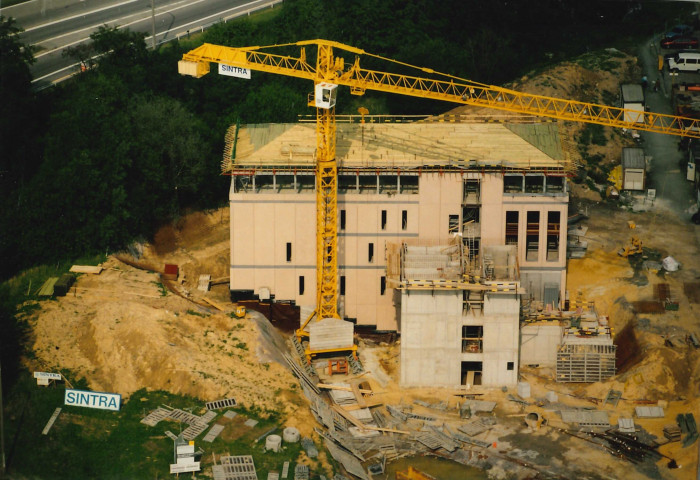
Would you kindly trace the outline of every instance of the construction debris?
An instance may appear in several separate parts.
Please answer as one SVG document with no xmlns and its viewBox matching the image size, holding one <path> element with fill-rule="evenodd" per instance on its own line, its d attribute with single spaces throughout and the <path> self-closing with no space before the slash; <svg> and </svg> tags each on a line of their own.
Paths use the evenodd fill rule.
<svg viewBox="0 0 700 480">
<path fill-rule="evenodd" d="M 224 476 L 220 476 L 221 480 L 257 480 L 257 474 L 252 455 L 228 456 L 222 456 L 219 457 L 221 465 L 214 465 L 213 470 L 217 467 L 221 467 L 218 469 Z M 217 479 L 217 474 L 215 470 L 214 474 L 214 478 Z"/>
<path fill-rule="evenodd" d="M 211 275 L 207 274 L 203 274 L 199 276 L 199 277 L 197 289 L 200 291 L 207 292 L 209 291 L 211 279 Z"/>
<path fill-rule="evenodd" d="M 215 424 L 203 438 L 202 441 L 207 442 L 213 442 L 216 438 L 223 430 L 225 425 Z"/>
<path fill-rule="evenodd" d="M 208 410 L 214 410 L 231 407 L 235 407 L 237 404 L 235 398 L 228 398 L 205 403 Z"/>
<path fill-rule="evenodd" d="M 562 420 L 566 423 L 577 423 L 580 427 L 597 428 L 602 428 L 606 429 L 610 428 L 609 418 L 607 411 L 589 410 L 563 410 L 560 412 Z"/>
<path fill-rule="evenodd" d="M 638 237 L 632 235 L 631 239 L 630 244 L 623 246 L 618 252 L 618 256 L 626 257 L 643 253 L 643 249 L 642 242 Z"/>
<path fill-rule="evenodd" d="M 53 425 L 58 417 L 61 411 L 61 407 L 57 407 L 49 419 L 46 425 L 42 431 L 42 435 L 47 435 Z"/>
<path fill-rule="evenodd" d="M 622 397 L 622 392 L 616 390 L 610 389 L 607 394 L 603 402 L 603 406 L 606 406 L 609 402 L 613 407 L 617 407 L 619 401 Z"/>
<path fill-rule="evenodd" d="M 639 418 L 661 418 L 665 417 L 663 408 L 659 406 L 636 406 L 635 409 L 635 415 Z"/>
<path fill-rule="evenodd" d="M 635 433 L 636 429 L 634 424 L 634 420 L 631 418 L 627 418 L 619 417 L 618 420 L 618 431 L 622 433 Z"/>
<path fill-rule="evenodd" d="M 679 414 L 677 417 L 677 422 L 680 427 L 681 432 L 685 435 L 682 443 L 684 448 L 690 446 L 697 440 L 698 436 L 698 432 L 696 422 L 693 413 L 688 413 L 686 414 Z"/>
<path fill-rule="evenodd" d="M 663 431 L 665 439 L 666 438 L 671 442 L 679 442 L 681 439 L 681 428 L 676 424 L 670 424 L 664 426 Z"/>
</svg>

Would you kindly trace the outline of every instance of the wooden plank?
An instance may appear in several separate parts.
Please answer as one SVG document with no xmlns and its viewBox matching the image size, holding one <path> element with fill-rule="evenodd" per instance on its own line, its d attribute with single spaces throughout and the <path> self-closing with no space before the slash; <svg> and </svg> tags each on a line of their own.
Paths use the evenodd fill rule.
<svg viewBox="0 0 700 480">
<path fill-rule="evenodd" d="M 329 384 L 319 383 L 316 386 L 319 388 L 337 390 L 345 391 L 350 392 L 354 392 L 353 387 L 347 387 Z M 374 394 L 375 392 L 371 390 L 367 389 L 358 389 L 359 392 L 365 394 Z"/>
<path fill-rule="evenodd" d="M 58 277 L 51 277 L 47 279 L 38 292 L 38 296 L 52 296 L 54 292 L 54 284 L 58 281 Z"/>
<path fill-rule="evenodd" d="M 220 304 L 206 297 L 202 297 L 202 300 L 217 309 L 223 312 L 224 310 L 225 312 L 226 308 Z"/>
<path fill-rule="evenodd" d="M 468 371 L 467 374 L 467 385 L 474 385 L 474 381 L 475 373 L 474 371 Z"/>
<path fill-rule="evenodd" d="M 100 266 L 75 265 L 72 265 L 69 271 L 74 273 L 95 274 L 100 274 L 104 268 Z"/>
<path fill-rule="evenodd" d="M 362 430 L 371 430 L 383 432 L 399 433 L 404 434 L 410 434 L 410 432 L 401 430 L 387 428 L 375 427 L 370 426 L 363 424 L 351 415 L 338 406 L 333 405 L 331 408 L 342 416 L 351 423 L 358 428 Z"/>
<path fill-rule="evenodd" d="M 360 390 L 358 383 L 354 383 L 350 385 L 354 394 L 357 400 L 358 404 L 361 408 L 366 408 L 367 406 L 363 394 Z"/>
<path fill-rule="evenodd" d="M 42 432 L 42 435 L 47 435 L 56 420 L 62 409 L 59 407 L 55 409 L 55 410 L 48 421 Z"/>
</svg>

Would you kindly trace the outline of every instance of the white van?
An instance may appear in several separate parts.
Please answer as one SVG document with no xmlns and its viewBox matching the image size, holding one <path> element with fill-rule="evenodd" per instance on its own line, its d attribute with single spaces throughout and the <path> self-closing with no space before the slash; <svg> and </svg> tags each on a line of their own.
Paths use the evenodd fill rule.
<svg viewBox="0 0 700 480">
<path fill-rule="evenodd" d="M 700 52 L 680 52 L 668 59 L 669 67 L 670 71 L 687 71 L 700 73 Z"/>
</svg>

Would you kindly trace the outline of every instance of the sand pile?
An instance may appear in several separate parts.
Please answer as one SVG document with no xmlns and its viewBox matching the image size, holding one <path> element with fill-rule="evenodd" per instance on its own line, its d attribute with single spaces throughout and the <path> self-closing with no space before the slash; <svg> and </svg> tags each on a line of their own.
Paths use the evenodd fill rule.
<svg viewBox="0 0 700 480">
<path fill-rule="evenodd" d="M 45 302 L 29 319 L 33 329 L 36 366 L 48 369 L 63 368 L 70 370 L 74 376 L 87 378 L 90 389 L 120 393 L 126 398 L 135 391 L 144 387 L 191 395 L 207 401 L 233 396 L 243 405 L 254 405 L 289 412 L 297 412 L 302 404 L 296 379 L 267 353 L 272 347 L 261 342 L 257 314 L 252 311 L 245 320 L 233 318 L 227 313 L 204 307 L 201 297 L 206 296 L 227 308 L 234 309 L 227 298 L 227 286 L 223 285 L 205 294 L 196 290 L 196 283 L 200 273 L 223 276 L 228 274 L 228 240 L 228 208 L 208 215 L 198 213 L 181 221 L 176 227 L 161 230 L 158 237 L 164 240 L 165 248 L 158 244 L 146 245 L 140 262 L 160 268 L 165 263 L 178 263 L 185 272 L 185 283 L 175 283 L 183 297 L 166 291 L 157 273 L 137 269 L 110 257 L 101 275 L 82 275 L 68 296 Z M 184 239 L 194 243 L 183 249 Z"/>
</svg>

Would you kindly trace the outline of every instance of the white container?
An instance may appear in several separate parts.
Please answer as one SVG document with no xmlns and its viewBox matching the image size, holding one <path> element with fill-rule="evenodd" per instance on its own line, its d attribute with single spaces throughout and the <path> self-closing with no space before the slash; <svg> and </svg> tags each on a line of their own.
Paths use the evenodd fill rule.
<svg viewBox="0 0 700 480">
<path fill-rule="evenodd" d="M 266 439 L 265 449 L 270 450 L 274 452 L 279 452 L 282 442 L 282 438 L 278 435 L 269 435 Z"/>
<path fill-rule="evenodd" d="M 517 385 L 517 394 L 522 398 L 527 399 L 525 398 L 530 398 L 531 394 L 531 390 L 530 385 L 528 382 L 519 382 Z"/>
<path fill-rule="evenodd" d="M 300 432 L 294 427 L 288 427 L 283 430 L 283 438 L 284 442 L 289 443 L 295 443 L 299 441 L 300 437 Z"/>
</svg>

